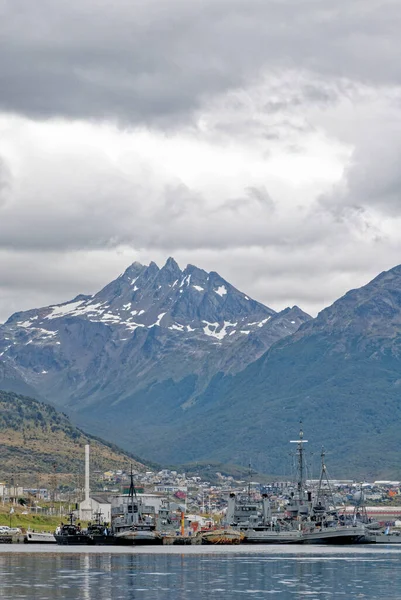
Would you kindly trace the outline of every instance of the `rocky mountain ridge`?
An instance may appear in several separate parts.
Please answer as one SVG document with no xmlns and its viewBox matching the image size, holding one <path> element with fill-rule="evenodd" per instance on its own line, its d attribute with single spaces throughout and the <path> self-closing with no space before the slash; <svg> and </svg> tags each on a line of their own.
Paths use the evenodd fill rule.
<svg viewBox="0 0 401 600">
<path fill-rule="evenodd" d="M 191 405 L 217 372 L 236 373 L 262 354 L 272 343 L 293 332 L 311 317 L 295 306 L 278 313 L 242 293 L 215 272 L 207 272 L 190 264 L 183 271 L 171 257 L 161 269 L 152 261 L 148 266 L 135 262 L 117 278 L 93 296 L 81 295 L 66 303 L 15 313 L 0 328 L 0 358 L 3 368 L 14 375 L 2 378 L 11 389 L 18 379 L 38 396 L 56 401 L 59 406 L 79 411 L 88 407 L 107 407 L 127 400 L 135 407 L 135 394 L 168 381 L 171 390 L 178 385 L 177 395 L 184 410 Z"/>
<path fill-rule="evenodd" d="M 401 265 L 381 274 L 365 286 L 347 293 L 312 320 L 296 306 L 277 313 L 244 295 L 217 275 L 189 267 L 181 271 L 172 259 L 161 269 L 152 263 L 147 267 L 134 263 L 123 274 L 93 297 L 81 296 L 66 304 L 15 314 L 0 329 L 0 376 L 4 381 L 27 386 L 66 409 L 81 426 L 151 460 L 172 464 L 210 460 L 245 465 L 251 459 L 256 470 L 291 477 L 288 440 L 296 436 L 300 417 L 316 456 L 321 445 L 325 446 L 332 477 L 400 478 L 401 451 L 398 444 L 401 416 Z"/>
</svg>

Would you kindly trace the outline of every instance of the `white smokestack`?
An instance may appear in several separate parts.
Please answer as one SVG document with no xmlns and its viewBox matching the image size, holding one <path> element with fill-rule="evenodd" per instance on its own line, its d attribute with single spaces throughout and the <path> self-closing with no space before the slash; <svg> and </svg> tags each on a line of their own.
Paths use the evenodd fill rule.
<svg viewBox="0 0 401 600">
<path fill-rule="evenodd" d="M 89 501 L 90 493 L 90 478 L 89 457 L 89 451 L 90 447 L 88 443 L 86 446 L 85 444 L 85 501 Z"/>
</svg>

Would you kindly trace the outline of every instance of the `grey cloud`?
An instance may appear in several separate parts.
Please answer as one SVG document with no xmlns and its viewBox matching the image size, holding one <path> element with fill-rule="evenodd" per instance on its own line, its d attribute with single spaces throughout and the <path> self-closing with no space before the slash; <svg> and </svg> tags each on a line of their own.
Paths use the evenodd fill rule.
<svg viewBox="0 0 401 600">
<path fill-rule="evenodd" d="M 372 211 L 384 217 L 396 217 L 401 216 L 401 146 L 400 142 L 401 128 L 397 122 L 388 122 L 384 119 L 373 124 L 367 123 L 364 137 L 369 139 L 358 140 L 351 163 L 345 172 L 342 182 L 329 193 L 320 199 L 320 206 L 329 211 L 337 221 L 359 222 L 360 226 L 366 229 L 374 230 Z M 375 232 L 380 235 L 379 229 Z"/>
<path fill-rule="evenodd" d="M 0 155 L 0 208 L 5 205 L 9 196 L 11 190 L 11 186 L 12 180 L 11 173 L 4 159 Z"/>
<path fill-rule="evenodd" d="M 124 123 L 171 124 L 192 114 L 213 95 L 246 85 L 258 78 L 262 71 L 274 69 L 306 69 L 324 76 L 385 83 L 399 83 L 401 79 L 401 49 L 399 42 L 400 5 L 393 2 L 378 2 L 374 0 L 338 1 L 334 8 L 317 1 L 233 0 L 150 0 L 134 3 L 123 0 L 102 3 L 92 0 L 58 3 L 51 0 L 0 0 L 0 109 L 39 118 L 61 116 L 78 118 L 113 119 Z M 315 89 L 304 92 L 316 101 L 327 102 L 331 98 Z M 277 111 L 277 102 L 271 99 L 269 106 Z"/>
<path fill-rule="evenodd" d="M 252 205 L 256 204 L 260 208 L 267 210 L 272 214 L 275 210 L 276 206 L 274 201 L 264 186 L 258 187 L 254 186 L 250 186 L 245 189 L 243 195 L 240 197 L 224 200 L 219 206 L 211 211 L 214 214 L 231 212 L 238 213 L 242 211 L 252 212 Z"/>
<path fill-rule="evenodd" d="M 250 187 L 244 189 L 241 196 L 235 199 L 220 200 L 219 208 L 210 207 L 200 193 L 193 191 L 181 183 L 167 185 L 157 191 L 143 183 L 139 185 L 123 180 L 111 169 L 100 174 L 89 169 L 85 178 L 77 187 L 66 181 L 66 174 L 61 172 L 54 186 L 36 191 L 27 183 L 20 196 L 16 195 L 11 202 L 0 208 L 0 249 L 12 248 L 53 251 L 90 250 L 128 245 L 134 248 L 165 250 L 246 247 L 253 244 L 265 247 L 274 246 L 313 245 L 327 235 L 342 236 L 347 229 L 332 228 L 332 220 L 294 207 L 289 215 L 276 214 L 274 203 L 264 188 Z"/>
<path fill-rule="evenodd" d="M 134 130 L 134 136 L 142 126 L 181 127 L 183 148 L 191 135 L 221 155 L 232 145 L 249 153 L 246 174 L 235 187 L 227 176 L 227 191 L 218 175 L 211 173 L 209 183 L 216 183 L 213 202 L 172 175 L 161 163 L 141 173 L 134 154 L 125 161 L 105 159 L 107 147 L 80 153 L 61 138 L 59 157 L 47 152 L 45 142 L 36 143 L 35 133 L 18 143 L 10 136 L 10 154 L 16 153 L 16 180 L 4 161 L 0 165 L 0 318 L 20 309 L 66 300 L 79 293 L 93 293 L 134 260 L 163 262 L 171 253 L 183 264 L 190 262 L 220 273 L 239 288 L 276 309 L 295 303 L 312 313 L 345 292 L 399 261 L 401 246 L 393 237 L 388 244 L 374 213 L 395 218 L 401 215 L 399 161 L 401 155 L 398 98 L 393 101 L 393 112 L 375 112 L 381 98 L 374 98 L 363 107 L 358 95 L 361 81 L 374 87 L 401 84 L 400 3 L 374 0 L 340 0 L 334 5 L 315 0 L 186 0 L 108 1 L 0 0 L 0 110 L 41 119 L 60 117 L 92 120 L 109 119 Z M 295 197 L 284 214 L 266 175 L 266 189 L 253 176 L 253 161 L 273 156 L 276 150 L 302 157 L 304 140 L 317 128 L 335 146 L 338 138 L 355 150 L 342 182 L 316 204 L 297 200 L 297 177 L 287 176 Z M 345 119 L 342 103 L 358 107 Z M 205 119 L 205 127 L 190 125 L 189 118 Z M 57 137 L 57 127 L 43 136 Z"/>
<path fill-rule="evenodd" d="M 258 188 L 253 186 L 246 189 L 247 192 L 250 197 L 255 199 L 261 206 L 263 206 L 270 211 L 275 211 L 275 204 L 273 200 L 268 192 L 265 187 L 260 187 Z"/>
<path fill-rule="evenodd" d="M 57 252 L 25 250 L 21 248 L 16 250 L 0 250 L 0 322 L 5 321 L 12 313 L 36 307 L 45 306 L 66 301 L 81 293 L 88 294 L 96 292 L 104 283 L 113 279 L 133 260 L 134 254 L 130 254 L 124 259 L 119 252 L 111 253 L 106 250 L 98 252 Z"/>
</svg>

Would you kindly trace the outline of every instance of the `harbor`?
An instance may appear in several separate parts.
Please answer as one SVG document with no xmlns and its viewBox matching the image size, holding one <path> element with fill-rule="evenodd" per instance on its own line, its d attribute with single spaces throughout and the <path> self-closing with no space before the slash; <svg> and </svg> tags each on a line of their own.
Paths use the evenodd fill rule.
<svg viewBox="0 0 401 600">
<path fill-rule="evenodd" d="M 38 530 L 33 528 L 11 527 L 11 521 L 15 510 L 13 504 L 10 509 L 10 526 L 0 526 L 0 544 L 9 545 L 24 543 L 31 547 L 41 545 L 60 546 L 182 546 L 307 545 L 390 545 L 401 544 L 401 532 L 400 521 L 380 521 L 380 507 L 367 507 L 366 496 L 362 485 L 352 494 L 350 506 L 338 506 L 336 495 L 328 475 L 324 449 L 321 450 L 320 477 L 314 482 L 308 481 L 305 457 L 305 440 L 301 423 L 298 439 L 291 442 L 297 445 L 294 455 L 296 468 L 294 481 L 281 504 L 277 504 L 276 497 L 265 488 L 256 493 L 252 486 L 250 469 L 247 485 L 239 492 L 229 492 L 226 497 L 226 505 L 218 520 L 188 513 L 185 497 L 180 499 L 180 494 L 173 498 L 160 494 L 145 493 L 137 488 L 132 467 L 129 476 L 129 487 L 120 494 L 112 495 L 109 503 L 90 493 L 90 446 L 85 446 L 85 495 L 83 501 L 65 516 L 54 529 Z M 395 506 L 392 512 L 396 514 Z"/>
</svg>

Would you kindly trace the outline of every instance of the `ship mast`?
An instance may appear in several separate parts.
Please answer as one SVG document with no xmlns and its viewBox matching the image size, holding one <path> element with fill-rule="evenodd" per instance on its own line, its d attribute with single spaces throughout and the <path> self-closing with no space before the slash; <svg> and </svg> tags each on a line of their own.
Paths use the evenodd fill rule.
<svg viewBox="0 0 401 600">
<path fill-rule="evenodd" d="M 302 421 L 300 421 L 300 427 L 299 440 L 291 440 L 290 443 L 297 443 L 298 467 L 298 480 L 297 484 L 298 490 L 299 503 L 303 504 L 304 497 L 305 483 L 305 477 L 304 454 L 304 450 L 303 445 L 309 441 L 303 439 Z"/>
<path fill-rule="evenodd" d="M 249 459 L 248 476 L 248 502 L 252 501 L 251 500 L 251 480 L 252 470 L 251 463 L 251 459 Z"/>
<path fill-rule="evenodd" d="M 138 513 L 138 520 L 142 522 L 142 515 L 139 508 L 139 501 L 137 495 L 136 489 L 134 483 L 132 464 L 131 465 L 130 479 L 129 498 L 129 502 L 131 505 L 132 509 L 132 513 L 134 516 L 134 513 Z M 134 503 L 134 499 L 135 497 L 135 501 Z"/>
<path fill-rule="evenodd" d="M 133 504 L 134 496 L 136 497 L 136 490 L 134 485 L 133 476 L 133 471 L 132 466 L 131 464 L 130 476 L 130 480 L 129 497 L 131 501 L 132 505 Z"/>
<path fill-rule="evenodd" d="M 331 503 L 334 511 L 338 511 L 336 507 L 333 493 L 328 476 L 327 469 L 325 462 L 325 454 L 324 447 L 322 447 L 321 454 L 321 472 L 318 486 L 317 495 L 317 500 L 323 499 L 323 485 L 325 481 L 327 487 L 329 500 Z"/>
</svg>

